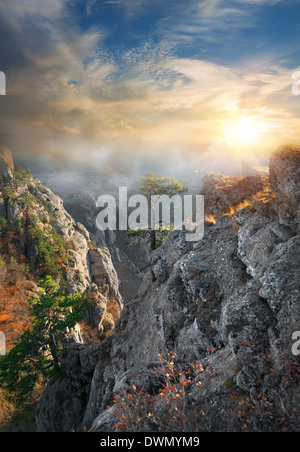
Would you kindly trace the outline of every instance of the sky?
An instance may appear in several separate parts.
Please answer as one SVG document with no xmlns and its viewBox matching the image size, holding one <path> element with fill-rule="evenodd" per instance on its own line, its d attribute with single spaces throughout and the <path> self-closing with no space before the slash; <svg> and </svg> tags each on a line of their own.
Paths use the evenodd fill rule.
<svg viewBox="0 0 300 452">
<path fill-rule="evenodd" d="M 245 160 L 256 166 L 266 166 L 270 155 L 279 145 L 289 143 L 300 144 L 300 97 L 292 94 L 293 73 L 300 70 L 300 0 L 154 0 L 0 0 L 0 70 L 6 74 L 7 96 L 0 96 L 0 144 L 10 148 L 13 154 L 24 161 L 41 162 L 66 172 L 76 168 L 101 168 L 112 175 L 135 177 L 139 172 L 156 169 L 167 176 L 179 169 L 188 172 L 204 169 L 225 172 Z"/>
</svg>

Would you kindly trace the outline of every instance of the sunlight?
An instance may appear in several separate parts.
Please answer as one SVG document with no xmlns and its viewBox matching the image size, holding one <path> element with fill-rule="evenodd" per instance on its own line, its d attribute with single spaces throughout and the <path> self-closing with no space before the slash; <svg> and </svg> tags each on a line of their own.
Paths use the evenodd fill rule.
<svg viewBox="0 0 300 452">
<path fill-rule="evenodd" d="M 232 147 L 241 146 L 243 147 L 255 144 L 259 141 L 261 131 L 261 126 L 253 119 L 248 117 L 238 118 L 240 119 L 231 120 L 225 128 L 224 133 L 224 137 L 226 142 Z"/>
</svg>

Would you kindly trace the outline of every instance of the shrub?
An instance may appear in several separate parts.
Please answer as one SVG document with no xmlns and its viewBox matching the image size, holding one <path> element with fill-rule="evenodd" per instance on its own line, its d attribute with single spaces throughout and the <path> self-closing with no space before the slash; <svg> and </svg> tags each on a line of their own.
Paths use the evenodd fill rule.
<svg viewBox="0 0 300 452">
<path fill-rule="evenodd" d="M 201 422 L 202 425 L 205 414 L 195 403 L 191 395 L 192 388 L 201 388 L 200 376 L 203 371 L 202 365 L 198 362 L 190 364 L 184 364 L 176 363 L 176 354 L 169 354 L 166 359 L 160 356 L 160 364 L 154 370 L 154 378 L 157 383 L 151 389 L 151 391 L 145 391 L 142 383 L 143 378 L 140 374 L 137 378 L 140 387 L 138 389 L 134 384 L 116 394 L 114 401 L 115 405 L 116 427 L 117 432 L 161 431 L 168 432 L 186 432 L 197 431 Z"/>
<path fill-rule="evenodd" d="M 29 230 L 30 237 L 38 249 L 38 262 L 43 274 L 55 276 L 60 273 L 60 271 L 66 267 L 69 263 L 67 251 L 69 247 L 64 240 L 60 238 L 56 230 L 51 226 L 46 227 L 44 230 L 34 224 Z"/>
<path fill-rule="evenodd" d="M 42 289 L 39 294 L 38 298 L 33 297 L 29 301 L 29 308 L 32 320 L 30 329 L 27 329 L 22 335 L 19 342 L 4 356 L 0 360 L 0 381 L 8 391 L 13 391 L 20 402 L 21 402 L 30 396 L 35 388 L 37 382 L 42 378 L 46 381 L 53 375 L 59 371 L 65 354 L 65 342 L 66 332 L 71 329 L 81 320 L 83 311 L 87 308 L 86 301 L 82 299 L 80 294 L 70 295 L 66 295 L 64 291 L 60 290 L 51 277 L 47 276 L 45 279 L 40 281 L 39 285 Z"/>
</svg>

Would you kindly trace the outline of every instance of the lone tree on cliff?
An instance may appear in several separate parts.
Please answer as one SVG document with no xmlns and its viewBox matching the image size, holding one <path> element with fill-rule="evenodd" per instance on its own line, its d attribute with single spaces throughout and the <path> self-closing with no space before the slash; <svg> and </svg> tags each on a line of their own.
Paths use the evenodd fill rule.
<svg viewBox="0 0 300 452">
<path fill-rule="evenodd" d="M 41 375 L 46 380 L 59 371 L 64 353 L 64 339 L 67 330 L 73 328 L 81 318 L 83 312 L 86 307 L 86 301 L 82 299 L 80 294 L 68 295 L 61 291 L 51 277 L 52 276 L 48 276 L 39 283 L 41 290 L 38 297 L 29 299 L 30 312 L 32 319 L 32 325 L 30 329 L 24 332 L 18 344 L 10 350 L 8 354 L 0 358 L 0 382 L 4 384 L 10 391 L 15 391 L 20 400 L 25 399 L 33 390 Z"/>
<path fill-rule="evenodd" d="M 151 215 L 152 219 L 155 218 L 155 204 L 159 202 L 160 199 L 164 194 L 171 198 L 176 195 L 180 195 L 188 191 L 187 187 L 184 186 L 183 181 L 179 181 L 174 177 L 158 177 L 152 172 L 150 172 L 140 178 L 145 183 L 140 187 L 148 201 L 149 208 L 151 211 Z M 155 228 L 149 226 L 148 230 L 142 229 L 135 230 L 127 232 L 130 239 L 134 239 L 134 244 L 144 241 L 150 238 L 150 245 L 151 251 L 155 250 L 162 242 L 168 232 L 173 229 L 173 225 L 171 223 L 169 227 L 159 226 Z"/>
</svg>

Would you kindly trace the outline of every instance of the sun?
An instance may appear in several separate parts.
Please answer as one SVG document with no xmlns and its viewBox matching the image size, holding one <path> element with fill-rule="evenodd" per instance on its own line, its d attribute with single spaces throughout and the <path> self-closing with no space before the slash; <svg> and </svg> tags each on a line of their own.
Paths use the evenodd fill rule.
<svg viewBox="0 0 300 452">
<path fill-rule="evenodd" d="M 258 123 L 253 119 L 248 117 L 244 117 L 233 120 L 230 120 L 226 125 L 224 129 L 224 138 L 226 142 L 229 145 L 233 147 L 247 147 L 253 145 L 259 141 L 260 131 L 260 127 Z"/>
</svg>

